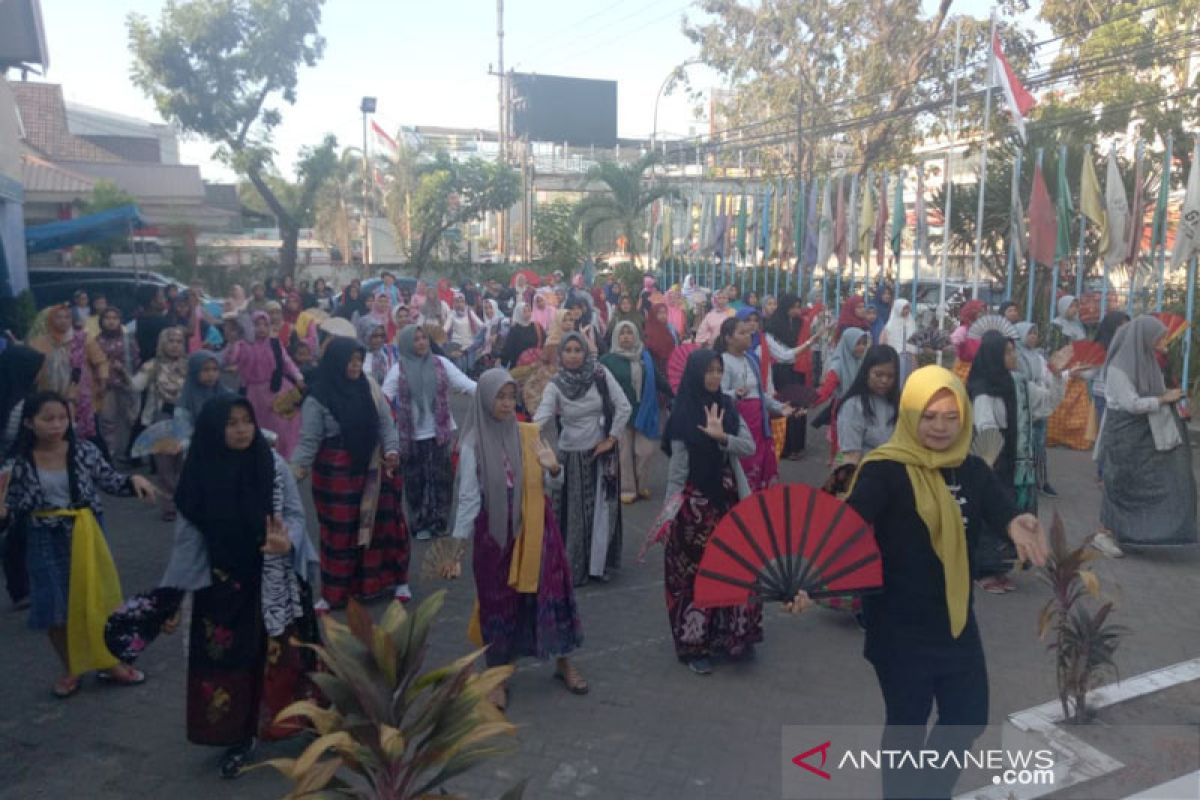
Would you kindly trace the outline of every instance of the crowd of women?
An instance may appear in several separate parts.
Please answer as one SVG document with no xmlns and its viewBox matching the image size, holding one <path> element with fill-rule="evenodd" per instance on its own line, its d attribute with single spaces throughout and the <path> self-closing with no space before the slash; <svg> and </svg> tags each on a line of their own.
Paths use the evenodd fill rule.
<svg viewBox="0 0 1200 800">
<path fill-rule="evenodd" d="M 883 594 L 824 602 L 856 612 L 894 725 L 923 723 L 936 694 L 945 725 L 986 722 L 986 679 L 969 584 L 999 595 L 1017 588 L 1008 575 L 1022 560 L 1043 558 L 1037 497 L 1056 494 L 1047 475 L 1046 445 L 1094 446 L 1104 499 L 1094 546 L 1114 557 L 1126 547 L 1196 542 L 1195 487 L 1176 377 L 1164 374 L 1165 327 L 1156 318 L 1109 313 L 1094 336 L 1108 354 L 1100 367 L 1067 369 L 1071 353 L 1059 346 L 1087 337 L 1074 297 L 1061 298 L 1044 356 L 1039 331 L 1011 302 L 998 310 L 1018 333 L 971 336 L 971 323 L 988 310 L 977 300 L 963 305 L 952 341 L 957 376 L 934 365 L 911 307 L 885 284 L 827 310 L 820 296 L 745 297 L 733 286 L 708 290 L 689 280 L 663 290 L 648 276 L 638 288 L 553 277 L 537 288 L 520 272 L 508 287 L 416 283 L 408 293 L 388 274 L 365 296 L 357 280 L 336 297 L 329 287 L 255 284 L 247 295 L 235 286 L 215 316 L 195 286 L 173 298 L 155 294 L 129 325 L 112 306 L 45 308 L 26 340 L 0 351 L 0 444 L 7 455 L 0 494 L 8 591 L 16 603 L 30 604 L 30 627 L 47 630 L 65 669 L 53 692 L 68 698 L 88 670 L 125 685 L 142 682 L 134 648 L 114 656 L 112 640 L 145 642 L 185 621 L 189 629 L 188 734 L 192 742 L 223 745 L 222 775 L 236 775 L 257 741 L 293 731 L 273 713 L 312 689 L 305 676 L 312 666 L 296 642 L 316 638 L 315 618 L 356 598 L 412 599 L 408 578 L 411 542 L 451 535 L 460 547 L 438 570 L 453 579 L 469 541 L 477 602 L 471 629 L 494 665 L 528 656 L 556 659 L 555 676 L 574 694 L 588 693 L 588 683 L 568 657 L 583 641 L 575 590 L 588 582 L 608 583 L 622 564 L 625 506 L 652 499 L 651 467 L 662 451 L 668 463 L 663 510 L 647 541 L 662 542 L 668 619 L 677 657 L 695 674 L 709 675 L 715 657 L 748 658 L 762 639 L 762 604 L 703 610 L 692 601 L 700 560 L 717 522 L 739 500 L 780 481 L 780 460 L 819 451 L 831 474 L 826 486 L 874 524 L 886 574 Z M 176 538 L 159 587 L 125 602 L 115 616 L 75 598 L 121 599 L 105 538 L 99 491 L 156 499 Z M 151 449 L 150 480 L 116 471 L 132 468 L 135 438 L 168 422 L 170 434 Z M 300 489 L 309 481 L 320 536 L 311 546 Z M 967 451 L 987 436 L 999 437 L 991 470 Z M 454 393 L 469 398 L 460 431 L 450 405 Z M 92 569 L 82 570 L 74 539 L 85 536 Z M 812 431 L 824 431 L 829 447 L 810 445 Z M 509 702 L 503 686 L 491 698 L 501 708 Z"/>
</svg>

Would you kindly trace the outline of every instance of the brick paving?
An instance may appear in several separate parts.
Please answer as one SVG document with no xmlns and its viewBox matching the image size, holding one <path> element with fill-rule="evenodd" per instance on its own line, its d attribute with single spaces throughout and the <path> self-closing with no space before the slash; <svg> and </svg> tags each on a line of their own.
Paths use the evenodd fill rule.
<svg viewBox="0 0 1200 800">
<path fill-rule="evenodd" d="M 720 664 L 712 677 L 695 677 L 673 658 L 662 595 L 661 549 L 652 550 L 643 564 L 634 560 L 646 529 L 659 508 L 652 500 L 626 508 L 625 566 L 612 584 L 582 588 L 578 597 L 586 638 L 576 660 L 593 688 L 587 697 L 570 696 L 552 677 L 551 665 L 523 661 L 511 684 L 510 718 L 521 727 L 512 753 L 454 782 L 450 788 L 478 798 L 496 797 L 520 779 L 528 778 L 527 798 L 627 798 L 631 800 L 779 798 L 780 730 L 783 725 L 879 723 L 883 709 L 872 671 L 861 656 L 861 635 L 849 616 L 821 610 L 795 619 L 768 608 L 764 641 L 753 663 Z M 129 689 L 101 687 L 89 679 L 81 693 L 64 703 L 48 693 L 58 669 L 46 640 L 25 629 L 24 615 L 0 610 L 0 798 L 273 798 L 286 794 L 286 783 L 271 770 L 257 770 L 232 783 L 216 778 L 217 750 L 188 745 L 184 736 L 184 661 L 180 636 L 157 641 L 139 663 L 151 676 L 145 686 Z M 1117 601 L 1116 619 L 1132 630 L 1117 655 L 1121 674 L 1128 676 L 1200 654 L 1200 615 L 1195 614 L 1200 552 L 1178 550 L 1096 563 L 1105 588 Z M 990 672 L 992 721 L 1054 697 L 1052 659 L 1035 635 L 1036 614 L 1048 595 L 1033 572 L 1017 575 L 1018 592 L 1001 597 L 977 593 L 976 601 Z M 160 575 L 173 534 L 154 511 L 125 500 L 107 500 L 112 547 L 127 594 L 152 587 Z M 1051 455 L 1051 476 L 1062 497 L 1041 503 L 1044 520 L 1058 507 L 1074 540 L 1093 530 L 1097 520 L 1098 496 L 1089 455 L 1058 450 Z M 449 593 L 428 662 L 436 665 L 463 653 L 473 584 L 467 579 L 448 584 L 413 583 L 418 599 L 445 585 Z M 782 465 L 785 480 L 818 483 L 824 478 L 821 437 L 814 434 L 807 459 Z M 266 756 L 295 754 L 300 746 L 295 741 L 265 748 Z M 413 564 L 418 566 L 426 544 L 416 544 Z M 666 468 L 656 468 L 659 491 Z"/>
</svg>

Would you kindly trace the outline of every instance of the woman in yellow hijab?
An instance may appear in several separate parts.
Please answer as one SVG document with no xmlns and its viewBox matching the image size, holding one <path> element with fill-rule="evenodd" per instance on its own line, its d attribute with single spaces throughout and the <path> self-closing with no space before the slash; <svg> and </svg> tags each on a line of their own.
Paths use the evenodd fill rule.
<svg viewBox="0 0 1200 800">
<path fill-rule="evenodd" d="M 1007 532 L 1016 546 L 1018 560 L 1044 565 L 1047 552 L 1045 535 L 1035 516 L 1017 513 L 1001 483 L 982 460 L 968 454 L 972 433 L 970 401 L 960 380 L 942 367 L 928 366 L 912 373 L 901 397 L 896 429 L 890 441 L 864 457 L 847 501 L 873 527 L 883 560 L 884 590 L 864 598 L 865 656 L 875 668 L 886 707 L 883 749 L 967 749 L 988 722 L 988 681 L 981 639 L 972 609 L 969 565 L 972 551 L 985 524 Z M 883 781 L 884 797 L 949 797 L 960 771 L 950 768 L 938 771 L 885 770 Z M 926 726 L 936 701 L 938 722 L 926 736 Z M 806 596 L 798 596 L 790 608 L 797 611 L 810 604 Z"/>
</svg>

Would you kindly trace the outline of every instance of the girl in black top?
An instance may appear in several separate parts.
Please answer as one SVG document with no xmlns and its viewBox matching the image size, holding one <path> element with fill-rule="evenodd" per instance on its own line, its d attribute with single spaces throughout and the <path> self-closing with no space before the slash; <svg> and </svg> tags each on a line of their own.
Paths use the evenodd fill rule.
<svg viewBox="0 0 1200 800">
<path fill-rule="evenodd" d="M 1047 551 L 1044 533 L 1035 516 L 1017 513 L 999 481 L 982 460 L 968 454 L 972 436 L 971 405 L 963 385 L 950 371 L 931 365 L 912 373 L 901 397 L 896 431 L 889 442 L 864 457 L 847 501 L 873 527 L 883 561 L 884 590 L 864 598 L 865 656 L 875 668 L 887 711 L 882 749 L 960 751 L 969 748 L 988 721 L 988 684 L 982 645 L 971 604 L 970 558 L 984 524 L 1007 532 L 1016 547 L 1018 559 L 1044 565 Z M 941 770 L 884 770 L 884 797 L 949 798 L 960 771 L 951 767 Z M 812 603 L 802 591 L 788 607 L 796 613 Z M 926 735 L 926 726 L 936 700 L 938 721 Z"/>
</svg>

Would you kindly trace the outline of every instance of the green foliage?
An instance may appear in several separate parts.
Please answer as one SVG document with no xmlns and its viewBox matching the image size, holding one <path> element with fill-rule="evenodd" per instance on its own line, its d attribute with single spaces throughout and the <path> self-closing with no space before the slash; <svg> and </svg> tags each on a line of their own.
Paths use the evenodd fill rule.
<svg viewBox="0 0 1200 800">
<path fill-rule="evenodd" d="M 14 297 L 0 297 L 0 333 L 11 331 L 18 339 L 23 338 L 36 317 L 37 307 L 31 291 L 27 289 Z"/>
<path fill-rule="evenodd" d="M 849 160 L 856 166 L 892 160 L 907 153 L 920 138 L 937 130 L 939 122 L 918 112 L 923 105 L 949 97 L 948 68 L 953 61 L 953 35 L 946 32 L 951 0 L 941 0 L 931 15 L 925 16 L 921 0 L 878 3 L 857 0 L 768 0 L 750 5 L 736 0 L 701 0 L 697 4 L 704 18 L 684 21 L 683 32 L 697 46 L 699 60 L 726 76 L 734 90 L 721 108 L 731 127 L 754 126 L 743 134 L 727 137 L 733 146 L 743 137 L 765 143 L 764 166 L 797 170 L 794 147 L 798 110 L 802 102 L 802 126 L 806 133 L 805 167 L 821 171 L 833 156 L 832 138 L 855 156 Z M 987 19 L 963 18 L 963 53 L 983 52 L 988 30 Z M 1000 32 L 1010 50 L 1020 54 L 1024 34 L 1006 29 Z M 1025 0 L 1001 2 L 1000 17 L 1014 16 L 1025 9 Z M 983 86 L 982 65 L 976 80 Z"/>
<path fill-rule="evenodd" d="M 682 195 L 678 190 L 650 179 L 648 185 L 645 173 L 662 160 L 651 152 L 628 166 L 606 161 L 595 165 L 587 173 L 587 183 L 602 183 L 606 191 L 602 194 L 590 194 L 577 204 L 575 210 L 576 219 L 580 223 L 583 241 L 587 247 L 594 249 L 602 231 L 605 235 L 604 240 L 610 249 L 618 236 L 625 238 L 629 252 L 636 257 L 639 252 L 645 228 L 647 210 L 656 201 L 662 199 L 679 199 Z"/>
<path fill-rule="evenodd" d="M 315 201 L 313 225 L 319 237 L 339 250 L 344 263 L 351 262 L 353 241 L 361 236 L 361 229 L 356 221 L 361 218 L 362 209 L 363 163 L 360 152 L 355 148 L 344 148 L 335 167 L 318 190 Z"/>
<path fill-rule="evenodd" d="M 1125 134 L 1131 122 L 1140 122 L 1140 134 L 1144 139 L 1164 141 L 1169 133 L 1180 141 L 1200 123 L 1200 109 L 1193 96 L 1165 98 L 1200 87 L 1200 73 L 1194 73 L 1188 86 L 1189 66 L 1195 51 L 1195 20 L 1200 13 L 1200 0 L 1130 0 L 1118 3 L 1079 3 L 1072 0 L 1047 0 L 1039 6 L 1039 15 L 1061 39 L 1054 62 L 1055 70 L 1068 70 L 1078 63 L 1086 65 L 1073 90 L 1053 99 L 1053 106 L 1071 114 L 1075 133 L 1086 140 L 1110 134 Z M 1191 154 L 1184 150 L 1179 154 L 1186 168 Z M 1085 113 L 1099 109 L 1099 115 Z"/>
<path fill-rule="evenodd" d="M 562 270 L 566 275 L 575 272 L 587 254 L 580 239 L 580 224 L 575 212 L 575 204 L 562 198 L 549 204 L 538 206 L 534 215 L 534 236 L 542 261 L 549 270 Z"/>
<path fill-rule="evenodd" d="M 136 204 L 136 198 L 109 180 L 101 179 L 95 183 L 90 197 L 81 209 L 83 214 L 93 214 L 127 205 Z M 75 264 L 82 266 L 109 266 L 111 257 L 127 240 L 128 236 L 122 235 L 97 243 L 77 247 L 72 254 L 72 259 Z"/>
<path fill-rule="evenodd" d="M 133 82 L 153 101 L 164 118 L 177 122 L 184 131 L 204 137 L 217 145 L 215 156 L 249 179 L 284 232 L 301 227 L 265 179 L 273 159 L 272 135 L 282 118 L 277 102 L 295 103 L 299 65 L 314 66 L 323 54 L 325 41 L 318 33 L 323 0 L 170 0 L 163 9 L 157 28 L 143 15 L 131 14 L 127 19 Z M 289 272 L 295 269 L 295 248 L 285 244 L 282 267 Z"/>
<path fill-rule="evenodd" d="M 487 697 L 513 673 L 513 666 L 495 667 L 476 674 L 474 663 L 484 650 L 472 652 L 444 666 L 424 672 L 430 629 L 444 602 L 444 590 L 429 596 L 411 615 L 400 603 L 392 603 L 378 625 L 364 608 L 352 600 L 347 610 L 348 626 L 326 615 L 322 621 L 324 646 L 312 646 L 324 670 L 311 676 L 329 703 L 328 708 L 311 701 L 296 702 L 279 713 L 277 720 L 297 720 L 317 736 L 298 759 L 282 758 L 265 762 L 295 783 L 289 797 L 338 796 L 380 800 L 413 800 L 430 797 L 449 780 L 506 751 L 491 740 L 516 733 L 516 729 Z"/>
<path fill-rule="evenodd" d="M 449 230 L 480 218 L 487 212 L 507 209 L 520 198 L 520 175 L 509 166 L 475 158 L 458 162 L 443 152 L 438 152 L 431 161 L 420 161 L 412 167 L 411 191 L 396 200 L 401 203 L 396 209 L 396 217 L 404 219 L 410 230 L 409 259 L 420 277 Z"/>
<path fill-rule="evenodd" d="M 1043 572 L 1043 579 L 1053 593 L 1039 614 L 1038 635 L 1043 640 L 1052 630 L 1055 638 L 1048 646 L 1056 656 L 1056 678 L 1064 719 L 1079 723 L 1088 721 L 1087 695 L 1107 673 L 1116 673 L 1114 654 L 1126 629 L 1106 621 L 1114 605 L 1107 601 L 1094 613 L 1087 608 L 1086 597 L 1098 598 L 1102 595 L 1099 577 L 1086 565 L 1101 555 L 1090 547 L 1091 536 L 1074 549 L 1069 547 L 1061 517 L 1056 511 L 1050 533 L 1051 557 Z"/>
</svg>

